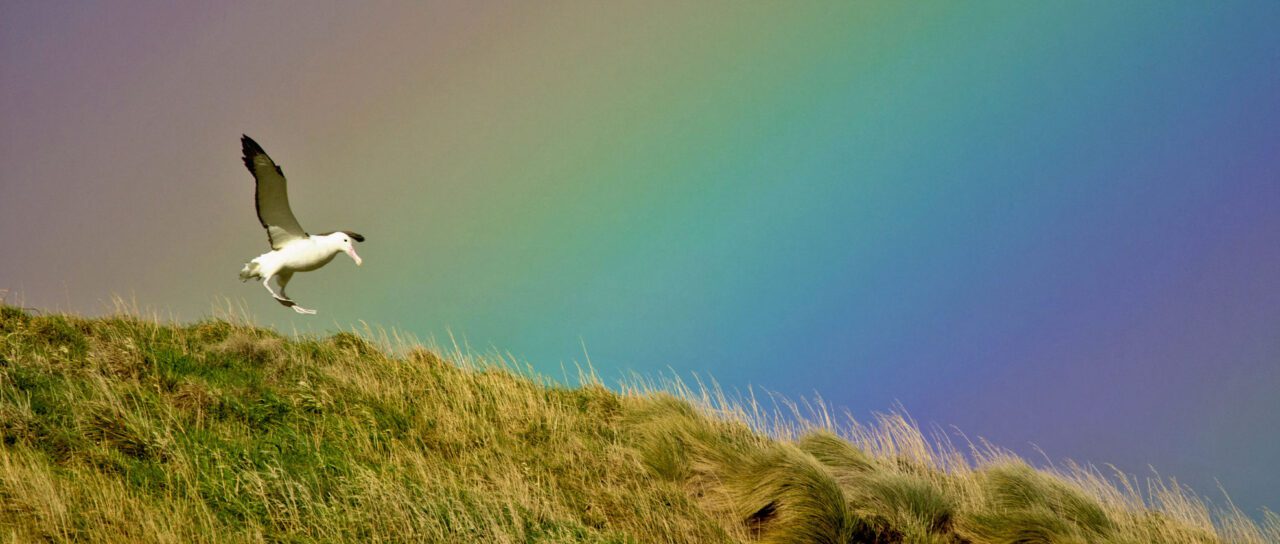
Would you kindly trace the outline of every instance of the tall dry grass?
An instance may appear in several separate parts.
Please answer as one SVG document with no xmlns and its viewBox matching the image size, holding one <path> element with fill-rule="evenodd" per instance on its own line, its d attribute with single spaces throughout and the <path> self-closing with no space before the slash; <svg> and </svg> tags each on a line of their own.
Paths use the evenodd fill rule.
<svg viewBox="0 0 1280 544">
<path fill-rule="evenodd" d="M 453 344 L 443 347 L 368 328 L 323 338 L 280 334 L 254 326 L 242 309 L 228 305 L 217 318 L 192 324 L 171 323 L 125 305 L 110 318 L 86 319 L 0 307 L 0 536 L 8 541 L 165 542 L 1077 542 L 1280 542 L 1280 518 L 1268 512 L 1258 524 L 1232 506 L 1214 508 L 1172 480 L 1144 480 L 1069 463 L 1039 470 L 1008 452 L 984 443 L 955 445 L 939 432 L 926 433 L 900 413 L 883 414 L 868 424 L 837 416 L 820 401 L 793 403 L 768 395 L 729 396 L 713 383 L 631 379 L 610 391 L 589 368 L 578 371 L 578 386 L 561 386 L 500 355 L 477 356 Z"/>
</svg>

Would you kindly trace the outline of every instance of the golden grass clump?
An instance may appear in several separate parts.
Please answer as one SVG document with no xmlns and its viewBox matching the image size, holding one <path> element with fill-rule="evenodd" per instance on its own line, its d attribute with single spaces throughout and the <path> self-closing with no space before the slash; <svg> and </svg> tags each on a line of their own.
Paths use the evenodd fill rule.
<svg viewBox="0 0 1280 544">
<path fill-rule="evenodd" d="M 736 400 L 712 384 L 632 379 L 611 390 L 587 370 L 576 387 L 563 387 L 499 355 L 486 357 L 417 343 L 366 328 L 325 337 L 286 337 L 254 326 L 241 313 L 191 324 L 166 323 L 128 308 L 99 319 L 40 314 L 0 305 L 0 537 L 12 542 L 360 542 L 973 543 L 1280 543 L 1280 517 L 1265 512 L 1258 523 L 1235 508 L 1215 509 L 1173 481 L 1104 474 L 1090 467 L 1036 469 L 1006 451 L 983 444 L 961 452 L 941 436 L 926 436 L 909 418 L 890 413 L 867 423 L 837 420 L 821 401 L 797 404 L 780 400 L 770 409 L 750 395 Z"/>
<path fill-rule="evenodd" d="M 237 357 L 253 363 L 261 364 L 273 360 L 282 354 L 284 342 L 280 338 L 268 337 L 242 332 L 235 332 L 209 347 L 209 352 L 231 357 Z"/>
</svg>

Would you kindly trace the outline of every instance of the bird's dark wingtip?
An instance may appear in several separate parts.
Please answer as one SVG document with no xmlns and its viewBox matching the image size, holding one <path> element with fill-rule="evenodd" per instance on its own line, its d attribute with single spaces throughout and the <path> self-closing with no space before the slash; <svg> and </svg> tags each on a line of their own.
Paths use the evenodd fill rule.
<svg viewBox="0 0 1280 544">
<path fill-rule="evenodd" d="M 352 231 L 342 230 L 340 231 L 333 231 L 318 233 L 317 236 L 325 236 L 339 232 L 344 233 L 357 242 L 361 242 L 365 241 L 365 237 L 358 233 Z"/>
<path fill-rule="evenodd" d="M 255 157 L 259 155 L 267 155 L 258 143 L 246 135 L 242 134 L 241 142 L 243 155 L 242 159 L 246 167 L 252 172 L 254 168 L 253 163 Z"/>
<path fill-rule="evenodd" d="M 265 152 L 259 144 L 251 138 L 242 134 L 241 142 L 243 151 L 246 157 L 256 154 L 265 154 Z"/>
</svg>

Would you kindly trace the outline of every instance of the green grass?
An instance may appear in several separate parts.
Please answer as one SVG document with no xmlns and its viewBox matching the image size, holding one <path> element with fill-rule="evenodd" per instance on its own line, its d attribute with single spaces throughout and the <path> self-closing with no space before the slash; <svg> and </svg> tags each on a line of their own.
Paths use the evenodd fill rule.
<svg viewBox="0 0 1280 544">
<path fill-rule="evenodd" d="M 1042 471 L 995 447 L 972 447 L 963 454 L 942 441 L 927 439 L 909 419 L 889 413 L 872 424 L 837 423 L 822 404 L 766 409 L 752 399 L 731 400 L 713 387 L 633 380 L 611 391 L 587 372 L 575 388 L 560 385 L 502 360 L 418 346 L 372 332 L 291 338 L 232 319 L 173 325 L 127 312 L 99 319 L 39 314 L 0 304 L 0 540 L 16 542 L 431 542 L 1116 543 L 1280 542 L 1280 518 L 1267 512 L 1260 525 L 1231 507 L 1214 509 L 1175 483 L 1155 480 L 1146 484 L 1079 466 Z"/>
</svg>

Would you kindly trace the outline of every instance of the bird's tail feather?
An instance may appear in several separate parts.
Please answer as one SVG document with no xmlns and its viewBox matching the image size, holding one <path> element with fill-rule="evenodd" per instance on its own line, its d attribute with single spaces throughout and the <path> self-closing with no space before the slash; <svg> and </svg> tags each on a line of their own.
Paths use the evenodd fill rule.
<svg viewBox="0 0 1280 544">
<path fill-rule="evenodd" d="M 259 264 L 255 262 L 250 262 L 245 264 L 241 271 L 239 273 L 239 277 L 242 282 L 255 278 L 261 278 L 261 274 L 259 272 Z"/>
</svg>

